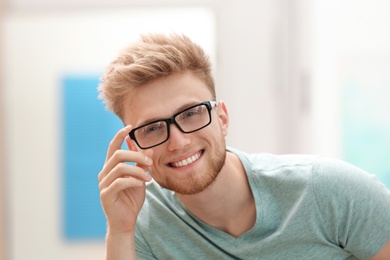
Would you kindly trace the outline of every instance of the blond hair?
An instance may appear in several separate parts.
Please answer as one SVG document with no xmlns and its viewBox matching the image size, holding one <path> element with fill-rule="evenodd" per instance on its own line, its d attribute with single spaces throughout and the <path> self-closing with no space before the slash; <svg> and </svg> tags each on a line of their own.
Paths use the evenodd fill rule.
<svg viewBox="0 0 390 260">
<path fill-rule="evenodd" d="M 201 47 L 192 41 L 186 35 L 171 34 L 173 35 L 155 34 L 141 35 L 141 39 L 125 48 L 113 62 L 111 62 L 102 78 L 98 89 L 99 93 L 99 97 L 103 99 L 106 104 L 106 108 L 114 113 L 123 120 L 123 109 L 124 99 L 130 95 L 135 87 L 139 87 L 155 80 L 175 74 L 190 71 L 200 78 L 208 86 L 215 100 L 215 92 L 214 81 L 211 70 L 211 63 L 209 58 Z"/>
</svg>

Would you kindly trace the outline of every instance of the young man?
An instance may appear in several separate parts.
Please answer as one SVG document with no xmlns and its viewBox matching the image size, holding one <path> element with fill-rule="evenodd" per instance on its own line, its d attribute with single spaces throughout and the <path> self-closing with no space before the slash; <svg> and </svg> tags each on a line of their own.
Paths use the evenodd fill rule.
<svg viewBox="0 0 390 260">
<path fill-rule="evenodd" d="M 123 121 L 125 127 L 118 132 L 109 145 L 106 162 L 98 177 L 102 204 L 107 220 L 107 259 L 341 259 L 390 259 L 390 191 L 372 176 L 349 164 L 319 156 L 248 154 L 226 147 L 225 138 L 228 132 L 229 118 L 226 103 L 216 100 L 210 61 L 201 48 L 185 36 L 149 34 L 128 47 L 110 64 L 99 88 L 100 94 L 109 108 Z M 130 150 L 121 150 L 121 144 L 125 140 Z"/>
</svg>

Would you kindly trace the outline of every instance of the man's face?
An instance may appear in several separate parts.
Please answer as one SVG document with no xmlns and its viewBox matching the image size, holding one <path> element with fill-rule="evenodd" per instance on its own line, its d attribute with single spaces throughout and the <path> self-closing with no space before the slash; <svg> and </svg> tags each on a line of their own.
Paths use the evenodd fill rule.
<svg viewBox="0 0 390 260">
<path fill-rule="evenodd" d="M 220 103 L 211 110 L 211 124 L 201 130 L 188 134 L 182 133 L 175 124 L 170 124 L 170 137 L 165 143 L 146 150 L 139 149 L 132 141 L 133 147 L 150 156 L 152 153 L 153 165 L 150 172 L 153 178 L 162 186 L 181 194 L 188 195 L 199 193 L 209 186 L 214 181 L 224 164 L 226 154 L 225 137 L 227 133 L 228 121 L 228 115 L 224 103 Z M 192 73 L 187 72 L 182 74 L 178 74 L 149 83 L 137 89 L 133 95 L 127 99 L 124 105 L 124 121 L 126 125 L 131 124 L 134 128 L 155 120 L 169 118 L 176 113 L 199 103 L 212 100 L 212 95 L 206 85 Z M 185 166 L 177 166 L 182 164 L 186 160 Z"/>
</svg>

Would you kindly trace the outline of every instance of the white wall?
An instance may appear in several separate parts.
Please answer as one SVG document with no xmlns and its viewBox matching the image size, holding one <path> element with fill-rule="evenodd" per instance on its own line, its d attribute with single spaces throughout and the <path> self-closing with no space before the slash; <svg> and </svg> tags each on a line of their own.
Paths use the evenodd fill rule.
<svg viewBox="0 0 390 260">
<path fill-rule="evenodd" d="M 309 13 L 311 49 L 312 57 L 312 76 L 313 90 L 312 94 L 313 132 L 313 152 L 326 154 L 336 157 L 342 158 L 342 130 L 341 126 L 342 120 L 340 116 L 342 97 L 343 80 L 349 73 L 353 78 L 368 77 L 372 84 L 367 84 L 367 88 L 373 87 L 375 79 L 368 75 L 362 75 L 368 72 L 364 70 L 352 70 L 357 61 L 366 63 L 367 68 L 374 67 L 379 71 L 389 67 L 390 47 L 390 0 L 376 0 L 372 1 L 364 0 L 331 0 L 325 1 L 317 0 L 313 2 Z M 384 92 L 378 96 L 388 94 Z M 386 78 L 382 78 L 384 83 Z"/>
<path fill-rule="evenodd" d="M 6 260 L 6 215 L 2 213 L 6 211 L 6 196 L 5 198 L 6 193 L 4 188 L 5 186 L 5 157 L 4 159 L 5 150 L 4 143 L 5 137 L 3 129 L 4 114 L 3 89 L 3 85 L 1 80 L 4 76 L 3 75 L 3 65 L 4 64 L 0 63 L 0 260 Z M 3 28 L 2 23 L 3 19 L 4 5 L 3 1 L 0 1 L 0 36 L 3 33 L 2 28 Z M 0 39 L 0 50 L 1 50 L 3 45 Z M 2 52 L 0 51 L 0 61 L 2 58 Z"/>
</svg>

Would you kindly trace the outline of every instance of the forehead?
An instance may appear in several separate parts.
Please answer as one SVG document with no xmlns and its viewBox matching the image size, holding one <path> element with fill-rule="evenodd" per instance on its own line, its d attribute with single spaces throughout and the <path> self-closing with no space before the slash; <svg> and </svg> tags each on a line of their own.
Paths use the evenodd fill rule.
<svg viewBox="0 0 390 260">
<path fill-rule="evenodd" d="M 180 74 L 176 74 L 163 79 L 159 79 L 135 89 L 134 94 L 126 99 L 123 107 L 124 109 L 124 122 L 126 125 L 130 124 L 135 127 L 154 120 L 169 117 L 180 110 L 192 105 L 212 99 L 212 93 L 204 82 L 192 73 L 190 72 Z"/>
</svg>

